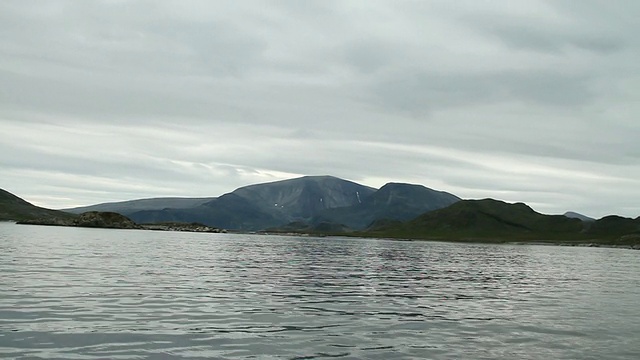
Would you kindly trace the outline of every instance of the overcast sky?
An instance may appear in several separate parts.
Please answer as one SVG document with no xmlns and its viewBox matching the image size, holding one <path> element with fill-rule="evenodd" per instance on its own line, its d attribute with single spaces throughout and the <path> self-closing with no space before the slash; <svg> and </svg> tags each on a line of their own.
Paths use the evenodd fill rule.
<svg viewBox="0 0 640 360">
<path fill-rule="evenodd" d="M 42 1 L 5 0 L 0 3 L 0 187 L 43 207 L 57 208 L 149 197 L 172 196 L 217 196 L 241 186 L 307 175 L 332 175 L 376 187 L 390 181 L 417 183 L 466 198 L 492 198 L 528 204 L 538 211 L 551 214 L 574 210 L 596 218 L 610 213 L 637 218 L 640 211 L 640 1 L 558 1 L 482 1 L 478 0 L 406 1 L 218 1 Z"/>
</svg>

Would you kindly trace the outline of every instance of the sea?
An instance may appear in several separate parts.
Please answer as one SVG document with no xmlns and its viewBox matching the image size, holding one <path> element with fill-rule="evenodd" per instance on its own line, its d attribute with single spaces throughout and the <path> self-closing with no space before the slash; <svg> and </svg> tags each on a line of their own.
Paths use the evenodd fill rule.
<svg viewBox="0 0 640 360">
<path fill-rule="evenodd" d="M 348 238 L 247 235 L 51 227 L 0 223 L 0 359 L 489 359 L 640 359 L 640 251 L 624 249 L 525 245 L 508 245 Z"/>
</svg>

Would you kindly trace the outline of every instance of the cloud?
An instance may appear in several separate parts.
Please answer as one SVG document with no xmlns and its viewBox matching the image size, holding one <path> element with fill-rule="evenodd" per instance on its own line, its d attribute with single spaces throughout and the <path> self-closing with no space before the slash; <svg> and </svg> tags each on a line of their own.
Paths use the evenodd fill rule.
<svg viewBox="0 0 640 360">
<path fill-rule="evenodd" d="M 34 6 L 17 0 L 0 3 L 0 129 L 5 136 L 0 139 L 0 169 L 3 175 L 2 187 L 46 207 L 61 207 L 152 196 L 216 196 L 244 185 L 310 174 L 329 174 L 381 187 L 388 180 L 419 183 L 465 197 L 490 197 L 527 202 L 542 212 L 580 211 L 592 216 L 614 213 L 636 217 L 639 213 L 640 152 L 637 97 L 640 48 L 636 15 L 640 8 L 634 0 L 606 4 L 596 1 L 517 1 L 504 4 L 473 1 L 440 2 L 278 1 L 161 1 L 46 1 Z"/>
<path fill-rule="evenodd" d="M 551 70 L 547 71 L 530 71 L 504 72 L 492 74 L 444 75 L 433 73 L 410 72 L 394 75 L 376 85 L 373 91 L 373 97 L 371 101 L 388 108 L 392 111 L 404 111 L 411 115 L 428 117 L 430 112 L 444 109 L 501 103 L 522 102 L 534 105 L 558 107 L 577 107 L 589 104 L 594 97 L 589 88 L 588 78 L 569 75 Z"/>
</svg>

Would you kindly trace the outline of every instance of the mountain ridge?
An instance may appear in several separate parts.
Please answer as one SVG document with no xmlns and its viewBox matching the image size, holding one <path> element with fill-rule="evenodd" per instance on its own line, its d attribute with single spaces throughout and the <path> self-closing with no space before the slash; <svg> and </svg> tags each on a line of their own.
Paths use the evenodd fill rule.
<svg viewBox="0 0 640 360">
<path fill-rule="evenodd" d="M 425 213 L 443 208 L 462 200 L 453 194 L 428 188 L 423 185 L 390 182 L 377 189 L 328 175 L 320 175 L 275 181 L 244 186 L 217 197 L 187 198 L 154 198 L 93 205 L 88 207 L 76 208 L 76 212 L 83 210 L 115 211 L 131 218 L 138 223 L 185 222 L 196 222 L 219 228 L 243 231 L 257 231 L 267 229 L 287 228 L 287 224 L 296 223 L 296 228 L 316 229 L 320 224 L 332 224 L 356 231 L 362 231 L 373 224 L 380 225 L 380 220 L 405 222 Z M 591 222 L 595 220 L 574 212 L 567 212 L 564 216 L 568 218 L 578 218 L 584 222 Z M 299 223 L 305 223 L 305 227 L 300 227 Z M 122 207 L 114 209 L 113 205 Z"/>
<path fill-rule="evenodd" d="M 126 216 L 131 213 L 144 210 L 159 210 L 167 208 L 186 208 L 196 206 L 215 199 L 215 197 L 201 197 L 197 198 L 181 197 L 159 197 L 157 198 L 145 198 L 121 201 L 102 203 L 91 205 L 70 208 L 60 209 L 62 211 L 77 214 L 91 211 L 116 212 Z"/>
<path fill-rule="evenodd" d="M 285 232 L 332 235 L 459 241 L 505 242 L 550 242 L 562 244 L 599 244 L 640 248 L 640 216 L 633 218 L 611 215 L 592 221 L 587 221 L 562 215 L 548 215 L 539 213 L 524 203 L 510 203 L 493 199 L 459 200 L 446 207 L 426 212 L 408 221 L 380 218 L 373 221 L 366 230 L 356 231 L 338 222 L 322 221 L 315 223 L 295 221 L 281 227 Z M 209 231 L 220 232 L 220 228 L 210 228 L 205 224 L 184 224 L 192 221 L 188 218 L 194 209 L 162 209 L 176 220 L 168 226 L 166 221 L 158 226 L 139 226 L 113 213 L 85 213 L 81 216 L 38 207 L 0 188 L 0 220 L 11 220 L 25 223 L 49 225 L 155 229 L 176 228 L 182 231 Z M 227 223 L 240 222 L 239 227 L 250 228 L 264 227 L 282 219 L 276 216 L 278 209 L 271 213 L 252 204 L 250 195 L 243 197 L 241 193 L 231 192 L 195 208 L 209 211 L 199 215 L 206 218 L 212 215 L 227 216 Z M 342 196 L 350 203 L 357 202 L 356 207 L 364 203 L 385 204 L 393 203 L 403 192 L 398 190 L 418 190 L 425 194 L 432 193 L 447 194 L 457 199 L 454 195 L 410 184 L 389 183 L 386 190 L 373 192 L 366 200 L 353 195 L 354 183 L 335 178 L 327 181 L 339 182 L 338 189 L 350 189 Z M 279 199 L 285 199 L 282 192 L 278 190 L 265 197 L 267 204 L 275 195 Z M 302 179 L 301 183 L 317 183 L 321 179 Z M 303 201 L 301 207 L 294 207 L 294 211 L 305 210 Z M 217 206 L 217 199 L 222 199 L 224 207 Z M 318 196 L 311 188 L 312 200 Z M 239 212 L 227 211 L 235 207 Z"/>
</svg>

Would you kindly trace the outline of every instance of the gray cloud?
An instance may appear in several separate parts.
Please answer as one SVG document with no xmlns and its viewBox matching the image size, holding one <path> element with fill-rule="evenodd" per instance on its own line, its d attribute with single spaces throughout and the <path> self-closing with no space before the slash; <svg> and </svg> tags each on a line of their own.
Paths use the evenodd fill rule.
<svg viewBox="0 0 640 360">
<path fill-rule="evenodd" d="M 447 75 L 432 73 L 409 72 L 393 76 L 374 87 L 374 102 L 389 107 L 394 111 L 404 111 L 418 115 L 445 108 L 483 105 L 494 103 L 522 102 L 545 106 L 580 106 L 588 104 L 594 97 L 589 88 L 588 78 L 580 76 L 573 76 L 554 71 L 531 71 L 505 72 L 493 74 Z"/>
<path fill-rule="evenodd" d="M 308 174 L 331 174 L 379 187 L 387 181 L 416 182 L 465 197 L 491 197 L 529 203 L 538 210 L 557 213 L 572 209 L 593 216 L 615 213 L 635 217 L 640 214 L 640 154 L 637 98 L 640 48 L 637 1 L 621 1 L 607 5 L 598 1 L 527 1 L 504 4 L 471 1 L 444 2 L 320 1 L 162 1 L 43 1 L 35 4 L 9 0 L 0 3 L 0 131 L 0 162 L 4 188 L 43 206 L 61 207 L 152 196 L 216 196 L 243 185 Z"/>
<path fill-rule="evenodd" d="M 620 41 L 612 37 L 607 37 L 597 34 L 586 34 L 582 36 L 571 34 L 565 34 L 565 35 L 554 33 L 545 29 L 528 28 L 511 25 L 505 25 L 493 29 L 493 33 L 503 41 L 507 45 L 515 49 L 526 49 L 557 54 L 561 52 L 575 48 L 604 54 L 622 50 L 624 46 Z"/>
</svg>

